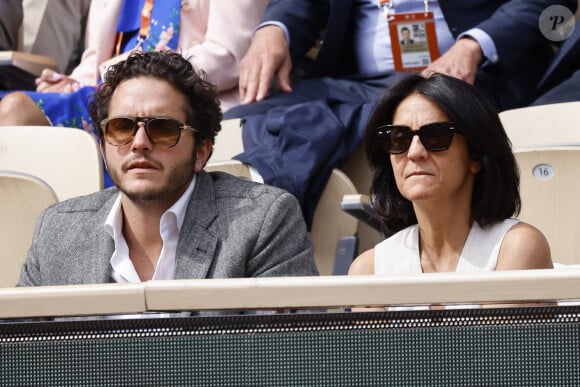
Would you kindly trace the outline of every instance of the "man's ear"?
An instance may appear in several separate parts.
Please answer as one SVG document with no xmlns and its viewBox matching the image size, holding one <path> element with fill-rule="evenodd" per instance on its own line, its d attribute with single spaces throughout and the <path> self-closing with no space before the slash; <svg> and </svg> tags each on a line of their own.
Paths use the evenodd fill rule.
<svg viewBox="0 0 580 387">
<path fill-rule="evenodd" d="M 213 145 L 210 139 L 202 139 L 196 148 L 196 156 L 194 169 L 197 174 L 205 165 L 209 159 L 213 150 Z"/>
<path fill-rule="evenodd" d="M 107 162 L 106 160 L 105 153 L 104 142 L 105 141 L 101 140 L 99 142 L 99 148 L 101 155 L 102 159 L 106 169 L 108 170 Z"/>
</svg>

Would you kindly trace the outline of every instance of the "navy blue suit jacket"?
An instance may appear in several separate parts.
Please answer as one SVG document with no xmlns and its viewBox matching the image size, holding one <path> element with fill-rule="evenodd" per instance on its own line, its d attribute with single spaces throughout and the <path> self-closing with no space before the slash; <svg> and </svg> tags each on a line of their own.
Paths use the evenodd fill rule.
<svg viewBox="0 0 580 387">
<path fill-rule="evenodd" d="M 580 27 L 577 25 L 572 35 L 563 42 L 557 54 L 552 61 L 537 88 L 536 95 L 541 97 L 533 103 L 535 104 L 541 104 L 571 101 L 576 101 L 580 99 Z"/>
<path fill-rule="evenodd" d="M 546 70 L 553 56 L 552 44 L 541 33 L 538 27 L 538 18 L 542 11 L 552 4 L 565 5 L 574 12 L 578 3 L 573 0 L 439 0 L 440 7 L 454 37 L 471 28 L 477 27 L 488 33 L 495 43 L 499 58 L 499 63 L 483 68 L 482 79 L 489 89 L 502 88 L 496 94 L 505 96 L 504 108 L 526 104 L 530 101 L 535 87 Z M 287 25 L 291 39 L 290 48 L 294 63 L 300 63 L 304 55 L 315 43 L 321 29 L 326 25 L 326 32 L 318 55 L 312 67 L 311 76 L 321 75 L 339 77 L 358 73 L 353 61 L 352 19 L 354 0 L 272 0 L 266 11 L 262 20 L 266 21 L 277 20 Z"/>
</svg>

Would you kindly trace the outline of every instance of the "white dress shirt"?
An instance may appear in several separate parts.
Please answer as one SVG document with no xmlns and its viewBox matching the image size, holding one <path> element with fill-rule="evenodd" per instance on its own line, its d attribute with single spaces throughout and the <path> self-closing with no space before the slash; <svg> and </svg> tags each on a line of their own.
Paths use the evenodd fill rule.
<svg viewBox="0 0 580 387">
<path fill-rule="evenodd" d="M 394 70 L 394 64 L 388 24 L 385 14 L 378 8 L 376 0 L 355 0 L 354 12 L 355 28 L 356 53 L 357 63 L 360 72 L 369 74 Z M 453 37 L 443 16 L 437 0 L 428 0 L 428 10 L 433 12 L 439 52 L 443 53 L 449 49 L 454 42 Z M 425 2 L 421 0 L 392 0 L 395 13 L 425 12 Z"/>
<path fill-rule="evenodd" d="M 160 232 L 163 243 L 163 245 L 152 280 L 165 280 L 174 279 L 176 262 L 175 263 L 177 245 L 181 228 L 185 217 L 185 213 L 195 186 L 195 176 L 187 189 L 181 197 L 161 216 L 160 223 Z M 121 194 L 120 192 L 105 222 L 104 226 L 107 232 L 114 240 L 115 249 L 110 260 L 112 268 L 112 280 L 119 283 L 136 282 L 141 282 L 129 255 L 129 251 L 127 243 L 122 232 L 123 218 L 121 203 Z"/>
</svg>

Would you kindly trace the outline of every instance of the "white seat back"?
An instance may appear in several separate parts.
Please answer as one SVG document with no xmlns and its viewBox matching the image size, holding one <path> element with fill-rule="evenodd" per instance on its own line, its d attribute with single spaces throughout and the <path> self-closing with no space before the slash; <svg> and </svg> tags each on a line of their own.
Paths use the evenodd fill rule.
<svg viewBox="0 0 580 387">
<path fill-rule="evenodd" d="M 73 128 L 38 126 L 0 126 L 0 169 L 18 171 L 39 177 L 52 187 L 61 201 L 75 196 L 83 195 L 97 191 L 103 188 L 103 170 L 97 141 L 86 131 Z"/>
<path fill-rule="evenodd" d="M 580 264 L 580 182 L 577 168 L 580 166 L 580 147 L 568 147 L 564 148 L 550 148 L 520 151 L 514 153 L 520 169 L 520 192 L 522 203 L 522 209 L 519 219 L 531 224 L 544 233 L 549 242 L 553 261 L 562 264 Z"/>
<path fill-rule="evenodd" d="M 551 248 L 553 262 L 560 264 L 580 264 L 580 240 L 577 235 L 580 228 L 580 205 L 578 199 L 580 195 L 580 185 L 576 169 L 580 164 L 580 101 L 527 107 L 500 112 L 500 119 L 512 143 L 513 150 L 520 169 L 520 190 L 522 202 L 522 210 L 519 218 L 541 230 L 547 238 Z"/>
<path fill-rule="evenodd" d="M 8 171 L 0 171 L 0 219 L 0 254 L 2 265 L 0 272 L 0 287 L 14 287 L 18 281 L 21 268 L 31 243 L 34 228 L 38 217 L 43 210 L 50 205 L 57 202 L 56 194 L 45 182 L 38 178 L 30 175 Z"/>
</svg>

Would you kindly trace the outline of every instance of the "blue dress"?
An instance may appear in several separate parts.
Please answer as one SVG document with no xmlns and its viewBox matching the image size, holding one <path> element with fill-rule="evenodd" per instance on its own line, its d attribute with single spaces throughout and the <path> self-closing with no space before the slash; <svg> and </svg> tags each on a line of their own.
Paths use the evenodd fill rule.
<svg viewBox="0 0 580 387">
<path fill-rule="evenodd" d="M 150 19 L 148 36 L 143 40 L 139 37 L 139 30 L 141 26 L 141 12 L 146 0 L 125 0 L 117 28 L 117 33 L 122 33 L 121 52 L 131 51 L 139 45 L 143 51 L 155 51 L 156 44 L 163 38 L 163 34 L 170 26 L 173 30 L 173 34 L 165 46 L 173 50 L 177 48 L 179 32 L 180 10 L 180 0 L 165 0 L 155 2 Z M 95 125 L 90 118 L 88 111 L 88 99 L 96 90 L 98 86 L 86 86 L 73 93 L 43 93 L 24 91 L 28 96 L 32 98 L 47 118 L 51 125 L 71 127 L 82 129 L 93 135 L 98 139 Z M 105 167 L 104 180 L 104 186 L 108 187 L 113 185 Z"/>
</svg>

